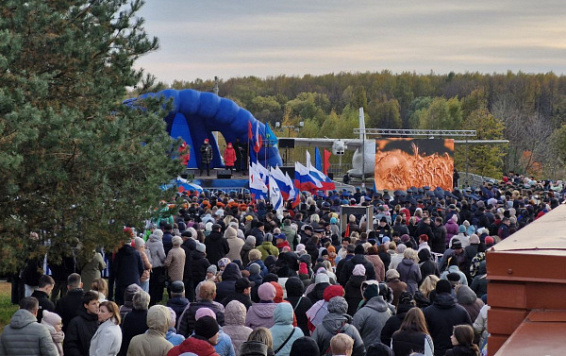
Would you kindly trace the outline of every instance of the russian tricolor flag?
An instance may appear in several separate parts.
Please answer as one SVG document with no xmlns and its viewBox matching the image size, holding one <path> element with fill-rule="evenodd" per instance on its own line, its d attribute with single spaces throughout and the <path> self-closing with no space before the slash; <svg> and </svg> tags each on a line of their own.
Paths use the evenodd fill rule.
<svg viewBox="0 0 566 356">
<path fill-rule="evenodd" d="M 295 180 L 294 184 L 297 189 L 301 191 L 308 191 L 314 194 L 318 190 L 322 190 L 323 186 L 320 180 L 313 176 L 309 173 L 309 169 L 300 163 L 295 161 Z"/>
</svg>

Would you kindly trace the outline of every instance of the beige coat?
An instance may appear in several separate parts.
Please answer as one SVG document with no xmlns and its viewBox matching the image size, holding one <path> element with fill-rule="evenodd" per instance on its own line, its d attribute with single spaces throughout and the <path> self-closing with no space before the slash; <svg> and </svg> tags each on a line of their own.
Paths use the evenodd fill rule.
<svg viewBox="0 0 566 356">
<path fill-rule="evenodd" d="M 165 261 L 165 265 L 168 269 L 168 274 L 171 281 L 182 281 L 183 279 L 184 268 L 186 256 L 185 251 L 180 247 L 173 247 L 169 252 Z"/>
<path fill-rule="evenodd" d="M 128 348 L 127 356 L 166 356 L 169 351 L 173 348 L 173 345 L 166 340 L 164 334 L 156 330 L 150 329 L 145 333 L 134 337 L 131 341 Z"/>
</svg>

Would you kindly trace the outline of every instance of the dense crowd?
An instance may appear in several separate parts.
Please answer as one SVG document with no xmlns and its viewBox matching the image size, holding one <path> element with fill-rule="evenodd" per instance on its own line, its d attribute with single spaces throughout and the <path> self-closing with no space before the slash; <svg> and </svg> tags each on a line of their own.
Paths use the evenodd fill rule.
<svg viewBox="0 0 566 356">
<path fill-rule="evenodd" d="M 242 355 L 355 355 L 485 355 L 487 348 L 487 293 L 486 250 L 562 203 L 564 188 L 561 182 L 537 181 L 512 174 L 499 183 L 486 183 L 480 187 L 449 191 L 425 187 L 393 192 L 364 190 L 304 194 L 299 205 L 288 204 L 282 215 L 277 215 L 266 201 L 253 202 L 249 195 L 232 193 L 185 195 L 182 208 L 173 217 L 165 206 L 143 234 L 136 235 L 132 228 L 132 243 L 125 243 L 107 259 L 110 272 L 108 283 L 100 274 L 107 264 L 99 252 L 93 252 L 91 260 L 81 262 L 70 258 L 51 268 L 52 276 L 40 273 L 32 260 L 19 274 L 26 293 L 19 301 L 20 308 L 2 333 L 0 355 Z M 341 215 L 343 205 L 373 207 L 373 220 L 369 222 L 366 213 Z"/>
</svg>

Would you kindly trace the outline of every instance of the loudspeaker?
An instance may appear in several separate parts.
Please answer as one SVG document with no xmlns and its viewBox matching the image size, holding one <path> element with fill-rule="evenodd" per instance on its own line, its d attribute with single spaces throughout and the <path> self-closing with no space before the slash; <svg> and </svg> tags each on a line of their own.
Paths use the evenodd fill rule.
<svg viewBox="0 0 566 356">
<path fill-rule="evenodd" d="M 278 144 L 279 148 L 294 148 L 295 146 L 295 140 L 293 139 L 285 138 L 281 138 L 278 140 Z"/>
<path fill-rule="evenodd" d="M 217 170 L 217 179 L 231 179 L 232 171 L 228 169 L 221 169 Z"/>
<path fill-rule="evenodd" d="M 295 176 L 295 167 L 293 166 L 284 166 L 280 167 L 281 171 L 285 174 L 286 173 L 288 173 L 290 178 L 293 180 L 294 180 Z"/>
</svg>

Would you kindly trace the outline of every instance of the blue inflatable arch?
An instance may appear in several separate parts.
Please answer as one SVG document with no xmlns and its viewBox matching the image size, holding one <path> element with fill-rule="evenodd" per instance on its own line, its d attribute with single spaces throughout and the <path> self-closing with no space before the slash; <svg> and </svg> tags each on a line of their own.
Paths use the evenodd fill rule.
<svg viewBox="0 0 566 356">
<path fill-rule="evenodd" d="M 265 140 L 265 125 L 257 120 L 250 112 L 238 106 L 235 102 L 208 92 L 201 92 L 190 89 L 180 90 L 167 89 L 157 93 L 144 95 L 140 98 L 148 96 L 162 96 L 167 99 L 173 99 L 173 108 L 164 119 L 167 125 L 167 131 L 173 139 L 182 138 L 190 147 L 190 159 L 187 165 L 188 168 L 199 168 L 201 160 L 200 147 L 207 137 L 213 149 L 213 161 L 210 168 L 223 167 L 222 156 L 215 138 L 212 132 L 217 131 L 223 135 L 226 141 L 234 143 L 237 137 L 245 145 L 248 141 L 248 122 L 251 123 L 253 136 L 258 128 L 263 140 Z M 277 147 L 262 147 L 257 156 L 259 162 L 266 166 L 282 166 L 282 161 Z"/>
</svg>

